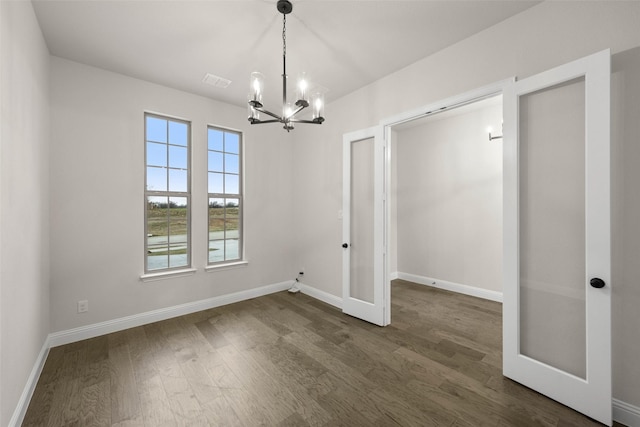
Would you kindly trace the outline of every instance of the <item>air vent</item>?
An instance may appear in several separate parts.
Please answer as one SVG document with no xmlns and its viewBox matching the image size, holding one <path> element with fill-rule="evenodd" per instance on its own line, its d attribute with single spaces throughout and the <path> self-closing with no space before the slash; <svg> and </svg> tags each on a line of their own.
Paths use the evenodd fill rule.
<svg viewBox="0 0 640 427">
<path fill-rule="evenodd" d="M 205 83 L 218 88 L 227 88 L 231 83 L 231 81 L 222 77 L 214 75 L 210 73 L 206 73 L 202 80 Z"/>
</svg>

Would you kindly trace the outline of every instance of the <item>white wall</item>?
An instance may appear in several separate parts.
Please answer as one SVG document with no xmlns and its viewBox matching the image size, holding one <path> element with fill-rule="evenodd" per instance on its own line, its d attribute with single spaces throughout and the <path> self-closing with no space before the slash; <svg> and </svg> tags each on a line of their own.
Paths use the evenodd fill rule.
<svg viewBox="0 0 640 427">
<path fill-rule="evenodd" d="M 190 94 L 53 57 L 51 77 L 51 112 L 52 124 L 51 163 L 51 304 L 52 332 L 59 331 L 294 279 L 297 271 L 293 265 L 291 247 L 292 198 L 291 194 L 293 133 L 289 135 L 277 126 L 249 127 L 245 110 Z M 144 114 L 145 110 L 175 116 L 192 121 L 192 261 L 197 271 L 194 275 L 151 282 L 140 282 L 144 267 Z M 213 124 L 245 131 L 245 249 L 248 266 L 205 273 L 207 251 L 207 179 L 206 124 Z M 89 300 L 89 313 L 77 314 L 76 302 L 85 299 Z"/>
<path fill-rule="evenodd" d="M 544 2 L 491 28 L 439 52 L 328 105 L 326 112 L 326 121 L 320 128 L 300 129 L 294 149 L 296 162 L 294 190 L 296 196 L 297 264 L 305 266 L 305 283 L 329 294 L 341 295 L 341 223 L 336 214 L 341 207 L 342 182 L 341 177 L 342 160 L 341 151 L 342 134 L 377 124 L 382 119 L 514 76 L 525 77 L 609 47 L 614 54 L 640 46 L 640 2 L 599 2 Z M 636 240 L 625 243 L 620 251 L 628 251 L 623 259 L 614 261 L 614 276 L 629 282 L 614 284 L 613 307 L 624 306 L 624 311 L 614 311 L 614 397 L 640 407 L 640 395 L 637 391 L 640 375 L 637 363 L 640 358 L 640 341 L 630 339 L 630 330 L 639 330 L 640 320 L 637 311 L 640 289 L 638 285 L 640 249 Z M 636 150 L 630 149 L 630 157 L 619 158 L 612 168 L 637 177 L 626 169 L 640 165 Z M 640 139 L 640 134 L 634 126 L 638 116 L 632 122 L 613 117 L 625 126 L 631 126 L 620 144 L 629 145 Z M 623 210 L 627 222 L 614 221 L 617 236 L 623 235 L 628 225 L 633 231 L 640 227 L 628 219 L 635 210 L 613 206 Z M 617 200 L 636 199 L 631 184 L 627 184 Z M 637 105 L 638 99 L 625 98 L 625 102 Z M 639 78 L 629 72 L 624 79 L 631 80 Z M 622 81 L 620 90 L 625 91 L 629 83 Z M 622 244 L 614 239 L 614 248 Z M 635 304 L 635 312 L 630 309 L 629 304 Z M 628 368 L 621 373 L 620 366 Z"/>
<path fill-rule="evenodd" d="M 486 130 L 489 125 L 499 134 L 502 117 L 502 105 L 493 105 L 456 115 L 444 117 L 433 116 L 428 122 L 398 131 L 395 141 L 396 183 L 395 194 L 397 206 L 397 264 L 398 272 L 451 282 L 498 292 L 502 292 L 502 140 L 489 141 Z"/>
<path fill-rule="evenodd" d="M 39 28 L 30 2 L 2 2 L 0 4 L 0 130 L 0 376 L 0 426 L 8 424 L 49 331 L 49 169 L 48 165 L 49 143 L 49 54 Z"/>
</svg>

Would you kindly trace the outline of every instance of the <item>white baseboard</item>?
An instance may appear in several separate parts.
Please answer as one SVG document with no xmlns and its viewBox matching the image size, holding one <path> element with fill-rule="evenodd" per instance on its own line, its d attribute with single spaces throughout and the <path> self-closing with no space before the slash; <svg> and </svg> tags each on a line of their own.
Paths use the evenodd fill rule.
<svg viewBox="0 0 640 427">
<path fill-rule="evenodd" d="M 50 347 L 49 338 L 47 337 L 44 342 L 42 348 L 38 355 L 20 398 L 8 425 L 10 427 L 17 427 L 21 426 L 41 373 L 48 355 Z"/>
<path fill-rule="evenodd" d="M 51 347 L 62 345 L 119 331 L 200 311 L 270 294 L 288 289 L 293 281 L 288 281 L 229 294 L 155 310 L 85 326 L 49 334 L 49 343 Z"/>
<path fill-rule="evenodd" d="M 298 288 L 299 286 L 301 292 L 312 297 L 328 304 L 336 307 L 342 310 L 342 305 L 343 301 L 341 297 L 336 296 L 309 286 L 302 283 L 298 283 Z"/>
<path fill-rule="evenodd" d="M 615 421 L 629 427 L 640 427 L 640 407 L 635 406 L 619 400 L 614 398 L 612 403 L 613 417 L 614 421 Z"/>
<path fill-rule="evenodd" d="M 391 277 L 395 276 L 399 279 L 405 280 L 424 285 L 477 297 L 498 302 L 503 302 L 503 296 L 502 292 L 488 290 L 471 286 L 433 278 L 406 273 L 401 272 L 391 273 Z"/>
</svg>

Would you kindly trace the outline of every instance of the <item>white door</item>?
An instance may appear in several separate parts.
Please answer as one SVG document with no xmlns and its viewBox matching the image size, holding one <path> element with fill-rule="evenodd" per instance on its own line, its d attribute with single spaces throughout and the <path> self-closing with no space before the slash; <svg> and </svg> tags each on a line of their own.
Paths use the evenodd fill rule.
<svg viewBox="0 0 640 427">
<path fill-rule="evenodd" d="M 381 126 L 345 134 L 343 138 L 343 282 L 343 312 L 350 315 L 381 326 L 385 325 L 383 293 L 385 273 L 384 236 L 384 218 L 385 212 L 384 189 L 384 170 L 385 148 Z"/>
<path fill-rule="evenodd" d="M 503 368 L 505 376 L 536 390 L 607 425 L 612 423 L 611 359 L 610 188 L 610 54 L 607 50 L 508 85 L 504 92 L 504 259 Z"/>
</svg>

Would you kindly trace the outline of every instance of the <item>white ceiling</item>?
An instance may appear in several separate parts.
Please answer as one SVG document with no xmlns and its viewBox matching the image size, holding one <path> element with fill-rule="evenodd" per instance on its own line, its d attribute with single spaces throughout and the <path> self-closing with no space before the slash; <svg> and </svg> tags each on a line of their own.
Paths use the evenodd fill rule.
<svg viewBox="0 0 640 427">
<path fill-rule="evenodd" d="M 252 71 L 261 71 L 266 77 L 265 107 L 278 106 L 282 96 L 282 16 L 276 9 L 276 0 L 206 0 L 196 1 L 174 0 L 157 1 L 73 0 L 31 0 L 48 47 L 53 55 L 241 106 L 246 106 L 249 76 Z M 293 0 L 293 12 L 287 16 L 287 69 L 292 87 L 298 72 L 306 71 L 314 81 L 327 89 L 327 102 L 334 100 L 527 9 L 540 2 L 519 0 L 371 1 Z M 202 83 L 205 73 L 211 73 L 233 81 L 226 90 Z"/>
</svg>

